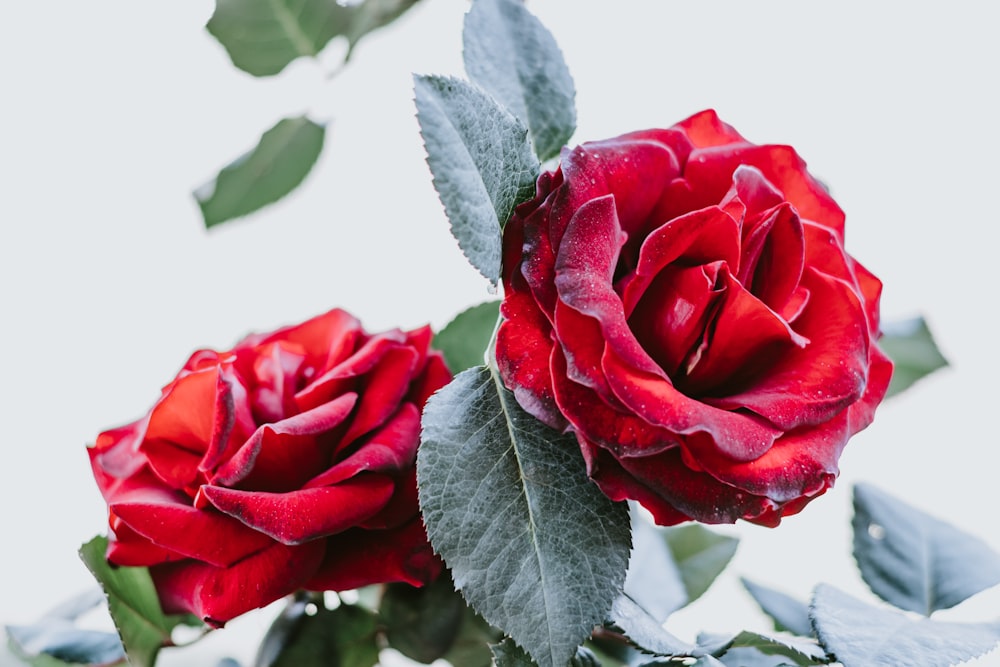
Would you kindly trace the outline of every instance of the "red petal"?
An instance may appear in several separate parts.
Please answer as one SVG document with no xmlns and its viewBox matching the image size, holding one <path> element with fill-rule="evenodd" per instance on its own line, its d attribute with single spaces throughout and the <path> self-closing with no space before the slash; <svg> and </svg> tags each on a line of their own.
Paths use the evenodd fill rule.
<svg viewBox="0 0 1000 667">
<path fill-rule="evenodd" d="M 269 493 L 237 490 L 207 485 L 201 488 L 204 496 L 219 510 L 284 544 L 299 544 L 343 531 L 370 517 L 383 508 L 393 494 L 394 480 L 383 475 L 368 473 L 347 480 L 335 486 L 299 490 L 286 493 Z"/>
<path fill-rule="evenodd" d="M 384 530 L 367 530 L 355 529 L 330 538 L 327 542 L 326 558 L 316 575 L 303 585 L 310 590 L 350 590 L 377 583 L 404 582 L 416 586 L 421 586 L 434 580 L 440 572 L 443 563 L 435 556 L 428 542 L 422 521 L 417 517 L 408 523 L 396 529 Z"/>
<path fill-rule="evenodd" d="M 746 408 L 760 414 L 785 431 L 801 426 L 820 424 L 830 419 L 860 397 L 867 381 L 869 336 L 863 307 L 851 286 L 809 268 L 803 276 L 803 284 L 813 295 L 802 314 L 796 321 L 796 330 L 811 342 L 803 348 L 790 348 L 746 390 L 722 397 L 705 397 L 705 402 L 726 409 Z"/>
<path fill-rule="evenodd" d="M 746 141 L 733 127 L 721 121 L 714 110 L 709 109 L 700 112 L 672 126 L 682 131 L 689 139 L 696 148 L 703 148 L 742 143 Z"/>
<path fill-rule="evenodd" d="M 838 460 L 850 436 L 846 411 L 817 427 L 801 429 L 781 436 L 768 451 L 753 461 L 735 461 L 719 452 L 709 437 L 699 434 L 687 439 L 683 448 L 696 461 L 688 461 L 689 465 L 700 468 L 724 484 L 782 504 L 803 496 L 814 497 L 829 488 L 839 473 Z"/>
<path fill-rule="evenodd" d="M 395 475 L 414 466 L 420 433 L 420 414 L 412 403 L 404 403 L 393 417 L 355 451 L 346 458 L 307 482 L 303 488 L 312 488 L 337 484 L 366 471 Z"/>
<path fill-rule="evenodd" d="M 174 494 L 149 489 L 144 491 L 137 491 L 111 505 L 111 511 L 133 530 L 159 546 L 173 553 L 225 567 L 274 543 L 270 538 L 211 508 L 200 510 L 178 499 Z"/>
<path fill-rule="evenodd" d="M 637 430 L 644 423 L 659 427 L 662 433 L 674 434 L 671 444 L 677 444 L 677 435 L 688 435 L 698 432 L 710 433 L 722 451 L 737 460 L 752 460 L 768 449 L 781 431 L 755 414 L 722 410 L 682 394 L 666 380 L 657 376 L 637 371 L 622 362 L 609 350 L 603 361 L 605 374 L 616 395 L 637 417 Z M 595 437 L 586 429 L 580 430 L 587 437 L 612 450 L 611 441 Z M 641 448 L 613 448 L 625 455 L 641 455 L 645 453 Z"/>
<path fill-rule="evenodd" d="M 357 394 L 348 393 L 318 407 L 277 422 L 261 426 L 233 457 L 219 468 L 211 481 L 212 485 L 237 486 L 264 491 L 281 491 L 298 488 L 307 480 L 323 469 L 337 444 L 339 432 L 333 433 L 351 414 L 357 400 Z"/>
<path fill-rule="evenodd" d="M 226 622 L 250 610 L 264 606 L 303 587 L 306 580 L 312 576 L 323 559 L 325 548 L 325 541 L 317 541 L 292 547 L 277 544 L 229 567 L 223 568 L 192 561 L 185 561 L 153 567 L 150 571 L 157 589 L 164 611 L 168 613 L 191 613 L 213 626 L 220 627 Z"/>
</svg>

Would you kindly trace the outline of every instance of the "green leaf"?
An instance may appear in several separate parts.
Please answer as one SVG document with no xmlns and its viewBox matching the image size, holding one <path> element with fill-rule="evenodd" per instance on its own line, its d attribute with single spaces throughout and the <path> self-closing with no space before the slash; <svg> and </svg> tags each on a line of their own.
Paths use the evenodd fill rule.
<svg viewBox="0 0 1000 667">
<path fill-rule="evenodd" d="M 527 650 L 541 667 L 563 667 L 595 626 L 604 620 L 622 589 L 630 547 L 627 505 L 610 501 L 589 479 L 575 437 L 552 430 L 522 410 L 494 373 L 484 367 L 464 371 L 429 400 L 424 410 L 422 442 L 418 452 L 417 469 L 420 504 L 432 544 L 451 569 L 454 581 L 472 607 Z"/>
<path fill-rule="evenodd" d="M 123 644 L 130 663 L 134 667 L 153 667 L 160 648 L 172 645 L 171 632 L 179 624 L 201 627 L 200 621 L 190 615 L 166 615 L 162 612 L 154 585 L 146 567 L 112 567 L 106 562 L 107 538 L 99 536 L 80 547 L 80 555 L 85 564 L 101 585 L 107 597 L 109 609 Z"/>
<path fill-rule="evenodd" d="M 449 369 L 455 373 L 483 364 L 485 353 L 498 319 L 500 301 L 491 301 L 468 308 L 460 313 L 435 336 L 432 346 L 443 353 Z"/>
<path fill-rule="evenodd" d="M 491 647 L 496 667 L 537 667 L 537 665 L 525 651 L 509 638 Z M 591 651 L 581 646 L 566 664 L 566 667 L 601 667 L 601 663 Z"/>
<path fill-rule="evenodd" d="M 829 663 L 830 660 L 823 649 L 813 639 L 789 638 L 778 638 L 747 631 L 743 631 L 734 637 L 726 646 L 715 652 L 716 657 L 722 658 L 724 663 L 730 661 L 726 659 L 734 650 L 751 649 L 766 656 L 780 656 L 786 660 L 782 661 L 800 667 L 810 667 Z"/>
<path fill-rule="evenodd" d="M 938 349 L 925 320 L 921 316 L 911 319 L 890 323 L 883 323 L 883 335 L 878 344 L 894 363 L 893 374 L 886 397 L 900 393 L 925 376 L 949 364 Z"/>
<path fill-rule="evenodd" d="M 326 128 L 304 117 L 283 119 L 262 135 L 256 147 L 222 169 L 215 179 L 198 188 L 193 194 L 199 205 L 207 228 L 253 212 L 285 196 L 301 183 L 314 165 L 323 147 Z"/>
<path fill-rule="evenodd" d="M 863 578 L 873 592 L 884 600 L 902 609 L 928 615 L 935 611 L 952 607 L 971 596 L 1000 583 L 1000 556 L 982 541 L 916 509 L 868 484 L 859 484 L 854 487 L 854 554 Z"/>
<path fill-rule="evenodd" d="M 759 605 L 764 613 L 772 619 L 776 631 L 787 631 L 800 636 L 812 636 L 812 628 L 810 623 L 808 605 L 782 592 L 753 582 L 745 578 L 740 578 L 744 587 Z"/>
<path fill-rule="evenodd" d="M 255 667 L 327 667 L 332 664 L 341 667 L 372 667 L 378 664 L 379 650 L 376 639 L 377 625 L 377 616 L 369 610 L 353 605 L 342 604 L 335 609 L 331 610 L 305 599 L 297 599 L 290 604 L 275 622 L 281 626 L 274 634 L 269 630 L 255 662 Z"/>
<path fill-rule="evenodd" d="M 379 610 L 389 645 L 403 654 L 421 663 L 428 664 L 445 655 L 455 642 L 463 622 L 467 606 L 459 593 L 455 590 L 450 576 L 441 576 L 434 582 L 420 589 L 406 584 L 389 584 L 383 596 Z"/>
<path fill-rule="evenodd" d="M 873 665 L 905 665 L 909 667 L 936 667 L 961 663 L 990 651 L 1000 642 L 1000 622 L 969 624 L 939 622 L 924 618 L 914 619 L 894 610 L 870 606 L 826 584 L 820 584 L 815 590 L 811 608 L 813 623 L 820 641 L 833 658 L 847 667 L 869 667 Z"/>
<path fill-rule="evenodd" d="M 537 155 L 543 161 L 556 156 L 572 135 L 576 127 L 575 94 L 574 84 L 561 52 L 550 32 L 517 0 L 476 0 L 466 17 L 463 34 L 465 68 L 471 80 L 483 88 L 529 128 Z"/>
<path fill-rule="evenodd" d="M 664 531 L 665 538 L 671 550 L 688 594 L 689 603 L 702 595 L 722 572 L 735 554 L 738 544 L 738 539 L 713 532 L 698 524 L 689 524 L 682 526 L 670 528 Z"/>
<path fill-rule="evenodd" d="M 516 205 L 532 197 L 540 166 L 532 150 L 527 130 L 519 121 L 479 88 L 459 79 L 434 76 L 415 76 L 415 96 L 418 119 L 434 184 L 451 225 L 452 232 L 469 261 L 492 283 L 496 284 L 500 274 L 501 230 Z"/>
<path fill-rule="evenodd" d="M 316 57 L 334 37 L 343 36 L 348 42 L 347 61 L 359 39 L 368 33 L 393 21 L 415 4 L 418 0 L 366 0 L 349 6 L 333 0 L 216 0 L 215 10 L 206 27 L 225 49 L 236 67 L 258 77 L 276 75 L 298 57 Z"/>
</svg>

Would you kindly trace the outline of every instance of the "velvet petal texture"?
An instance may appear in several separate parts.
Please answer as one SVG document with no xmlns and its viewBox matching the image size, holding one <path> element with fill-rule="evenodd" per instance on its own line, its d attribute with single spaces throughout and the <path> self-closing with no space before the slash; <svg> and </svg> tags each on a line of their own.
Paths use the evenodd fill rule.
<svg viewBox="0 0 1000 667">
<path fill-rule="evenodd" d="M 839 456 L 850 437 L 869 424 L 886 390 L 892 366 L 877 346 L 880 282 L 844 250 L 844 213 L 790 146 L 753 144 L 708 110 L 668 128 L 640 131 L 563 150 L 558 168 L 539 177 L 535 198 L 517 208 L 504 230 L 502 322 L 497 335 L 497 363 L 505 383 L 525 409 L 549 425 L 575 432 L 592 477 L 612 499 L 637 499 L 664 525 L 682 521 L 731 522 L 741 518 L 773 526 L 834 484 Z"/>
<path fill-rule="evenodd" d="M 303 323 L 270 333 L 249 335 L 228 352 L 195 351 L 143 420 L 101 434 L 89 452 L 96 482 L 109 507 L 109 561 L 116 564 L 149 566 L 165 611 L 194 613 L 215 626 L 302 588 L 335 590 L 400 580 L 419 586 L 433 579 L 441 568 L 426 539 L 418 509 L 414 467 L 420 431 L 420 412 L 427 398 L 451 379 L 442 355 L 430 349 L 430 328 L 369 334 L 346 312 L 335 310 Z"/>
</svg>

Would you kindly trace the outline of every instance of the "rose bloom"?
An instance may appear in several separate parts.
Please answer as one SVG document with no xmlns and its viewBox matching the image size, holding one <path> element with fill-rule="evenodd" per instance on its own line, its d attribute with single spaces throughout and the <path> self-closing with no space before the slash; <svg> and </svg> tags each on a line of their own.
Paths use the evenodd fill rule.
<svg viewBox="0 0 1000 667">
<path fill-rule="evenodd" d="M 498 332 L 497 359 L 503 379 L 525 409 L 549 426 L 575 432 L 591 477 L 611 499 L 636 499 L 664 526 L 692 519 L 712 524 L 741 519 L 772 526 L 830 488 L 837 476 L 839 455 L 850 437 L 868 425 L 887 388 L 893 367 L 878 347 L 880 282 L 844 250 L 844 214 L 790 146 L 752 145 L 708 110 L 665 130 L 641 131 L 563 151 L 558 169 L 539 176 L 536 197 L 518 208 L 504 229 L 503 322 Z"/>
<path fill-rule="evenodd" d="M 414 464 L 419 438 L 421 409 L 428 396 L 451 379 L 440 353 L 429 350 L 430 328 L 369 334 L 346 312 L 335 310 L 309 321 L 264 335 L 250 335 L 228 352 L 196 351 L 146 416 L 135 423 L 102 433 L 89 451 L 94 475 L 110 510 L 109 559 L 112 564 L 149 567 L 163 607 L 168 613 L 189 612 L 216 626 L 299 589 L 341 591 L 384 581 L 422 585 L 437 576 L 441 566 L 428 544 L 418 510 Z"/>
</svg>

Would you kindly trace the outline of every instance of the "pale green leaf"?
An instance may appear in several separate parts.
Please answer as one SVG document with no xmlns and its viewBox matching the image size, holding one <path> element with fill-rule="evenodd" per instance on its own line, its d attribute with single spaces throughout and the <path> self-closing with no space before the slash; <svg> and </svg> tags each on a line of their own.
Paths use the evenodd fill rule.
<svg viewBox="0 0 1000 667">
<path fill-rule="evenodd" d="M 418 119 L 434 184 L 460 247 L 474 267 L 494 285 L 500 276 L 501 230 L 516 205 L 531 197 L 540 168 L 524 126 L 479 88 L 459 79 L 434 76 L 416 76 L 415 95 Z"/>
<path fill-rule="evenodd" d="M 529 128 L 536 153 L 542 161 L 556 156 L 572 135 L 576 126 L 575 88 L 562 54 L 550 32 L 525 7 L 520 0 L 476 0 L 466 17 L 463 34 L 465 68 L 471 80 L 486 90 Z"/>
<path fill-rule="evenodd" d="M 913 507 L 868 484 L 857 484 L 854 489 L 854 554 L 863 578 L 875 594 L 899 608 L 927 615 L 941 609 L 947 609 L 984 590 L 1000 583 L 1000 556 L 983 541 Z"/>
<path fill-rule="evenodd" d="M 969 624 L 941 622 L 919 617 L 911 618 L 898 611 L 871 606 L 829 585 L 821 584 L 815 590 L 811 608 L 813 623 L 820 641 L 830 655 L 845 667 L 871 667 L 875 665 L 918 667 L 944 667 L 966 661 L 990 651 L 1000 643 L 1000 622 Z"/>
</svg>

